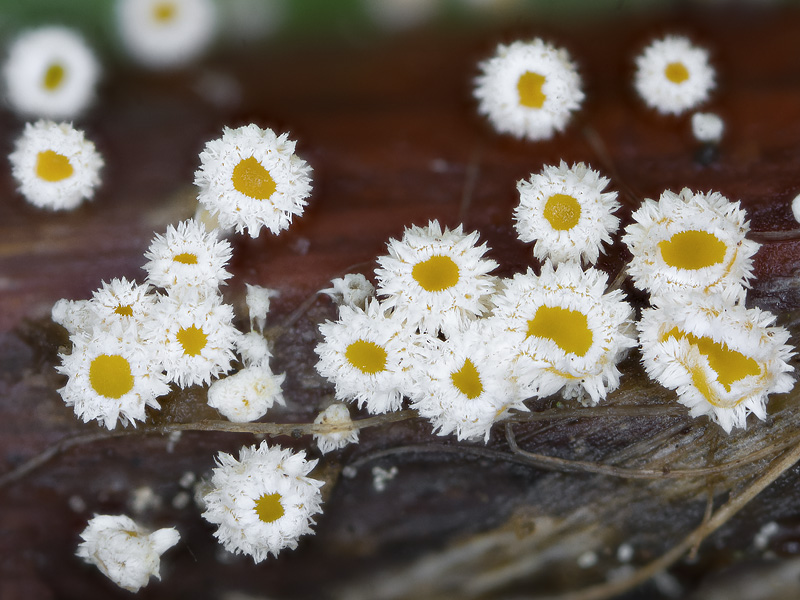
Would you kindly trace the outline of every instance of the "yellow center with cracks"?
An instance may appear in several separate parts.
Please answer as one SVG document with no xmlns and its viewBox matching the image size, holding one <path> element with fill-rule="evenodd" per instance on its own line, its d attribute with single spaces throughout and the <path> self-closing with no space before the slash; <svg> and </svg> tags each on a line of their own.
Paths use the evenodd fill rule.
<svg viewBox="0 0 800 600">
<path fill-rule="evenodd" d="M 207 335 L 200 329 L 193 325 L 187 328 L 181 328 L 176 335 L 178 341 L 181 345 L 186 355 L 193 356 L 199 355 L 207 343 Z"/>
<path fill-rule="evenodd" d="M 35 168 L 37 177 L 45 181 L 52 182 L 59 182 L 73 175 L 74 171 L 68 157 L 51 150 L 46 150 L 38 153 Z"/>
<path fill-rule="evenodd" d="M 593 333 L 588 327 L 586 315 L 580 312 L 558 307 L 540 306 L 533 318 L 528 321 L 527 337 L 534 336 L 552 340 L 562 350 L 567 353 L 572 353 L 581 357 L 585 355 L 593 343 Z"/>
<path fill-rule="evenodd" d="M 153 17 L 156 22 L 162 23 L 166 23 L 174 19 L 176 12 L 176 6 L 171 2 L 159 2 L 153 8 Z"/>
<path fill-rule="evenodd" d="M 470 400 L 479 396 L 483 391 L 483 387 L 479 373 L 474 364 L 470 359 L 466 359 L 461 369 L 451 374 L 451 379 L 454 386 Z"/>
<path fill-rule="evenodd" d="M 575 198 L 569 195 L 557 193 L 549 197 L 545 204 L 543 215 L 550 224 L 553 229 L 560 231 L 570 230 L 577 225 L 580 219 L 581 211 L 581 205 Z"/>
<path fill-rule="evenodd" d="M 423 289 L 429 292 L 439 292 L 455 286 L 459 280 L 459 269 L 455 262 L 448 256 L 436 255 L 427 260 L 417 264 L 412 268 L 412 276 Z"/>
<path fill-rule="evenodd" d="M 348 345 L 345 354 L 345 358 L 351 365 L 366 374 L 372 375 L 385 370 L 387 354 L 384 348 L 375 343 L 363 340 L 358 340 Z"/>
<path fill-rule="evenodd" d="M 661 338 L 666 339 L 672 337 L 678 340 L 685 339 L 707 358 L 710 367 L 716 373 L 718 382 L 729 392 L 733 383 L 748 376 L 761 374 L 761 368 L 755 360 L 705 336 L 698 337 L 692 334 L 674 328 Z M 705 372 L 700 367 L 689 369 L 693 382 L 704 397 L 712 404 L 719 405 L 719 399 L 712 391 Z"/>
<path fill-rule="evenodd" d="M 517 83 L 517 87 L 520 105 L 530 108 L 540 109 L 546 100 L 546 96 L 542 91 L 542 87 L 546 80 L 545 77 L 537 73 L 526 71 L 519 79 Z"/>
<path fill-rule="evenodd" d="M 667 265 L 680 269 L 695 270 L 722 263 L 726 253 L 726 245 L 713 234 L 703 231 L 690 230 L 674 234 L 670 239 L 658 243 L 662 258 Z"/>
<path fill-rule="evenodd" d="M 132 375 L 129 362 L 123 357 L 119 355 L 98 355 L 91 363 L 89 370 L 89 383 L 97 394 L 108 398 L 117 399 L 129 392 L 134 387 L 134 379 Z"/>
<path fill-rule="evenodd" d="M 58 63 L 51 64 L 45 72 L 42 84 L 45 89 L 49 91 L 54 91 L 60 86 L 64 79 L 66 73 L 64 67 Z"/>
<path fill-rule="evenodd" d="M 271 494 L 264 494 L 256 500 L 254 508 L 260 520 L 265 523 L 271 523 L 283 516 L 285 511 L 281 502 L 281 496 L 278 492 Z"/>
<path fill-rule="evenodd" d="M 676 84 L 680 84 L 689 79 L 689 74 L 688 70 L 684 64 L 680 62 L 672 62 L 665 67 L 664 74 L 667 79 L 668 80 Z"/>
<path fill-rule="evenodd" d="M 233 169 L 232 180 L 233 185 L 236 190 L 248 197 L 259 200 L 269 199 L 276 190 L 276 184 L 268 170 L 263 167 L 257 159 L 252 156 L 239 162 Z"/>
<path fill-rule="evenodd" d="M 191 253 L 182 253 L 173 257 L 173 262 L 176 262 L 189 265 L 197 264 L 198 260 L 196 255 Z"/>
</svg>

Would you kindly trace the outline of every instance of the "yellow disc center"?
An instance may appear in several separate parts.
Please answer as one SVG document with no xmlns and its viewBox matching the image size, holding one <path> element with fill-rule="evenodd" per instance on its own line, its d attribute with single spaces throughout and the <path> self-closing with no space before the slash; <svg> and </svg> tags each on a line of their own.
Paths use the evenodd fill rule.
<svg viewBox="0 0 800 600">
<path fill-rule="evenodd" d="M 60 86 L 64 79 L 66 73 L 64 67 L 58 63 L 54 63 L 48 67 L 45 73 L 43 81 L 43 87 L 49 91 L 54 91 Z"/>
<path fill-rule="evenodd" d="M 546 100 L 546 96 L 542 90 L 543 84 L 547 81 L 545 77 L 537 73 L 526 71 L 519 79 L 517 83 L 517 87 L 520 105 L 530 108 L 540 109 Z"/>
<path fill-rule="evenodd" d="M 130 391 L 134 385 L 134 379 L 132 375 L 129 362 L 120 355 L 98 355 L 91 363 L 89 370 L 89 381 L 96 394 L 110 398 L 118 399 Z"/>
<path fill-rule="evenodd" d="M 191 253 L 182 253 L 173 257 L 173 261 L 176 262 L 189 265 L 197 264 L 198 260 L 196 255 Z"/>
<path fill-rule="evenodd" d="M 276 190 L 276 184 L 269 172 L 260 163 L 255 157 L 250 157 L 239 162 L 234 168 L 232 178 L 232 182 L 235 189 L 246 196 L 250 197 L 254 199 L 263 200 L 270 198 Z"/>
<path fill-rule="evenodd" d="M 161 23 L 166 23 L 170 21 L 175 17 L 176 11 L 176 6 L 171 2 L 159 2 L 153 8 L 153 17 L 156 22 Z"/>
<path fill-rule="evenodd" d="M 572 229 L 579 221 L 581 213 L 581 207 L 579 202 L 572 196 L 558 193 L 549 197 L 546 201 L 543 214 L 554 230 L 564 231 Z"/>
<path fill-rule="evenodd" d="M 483 391 L 483 387 L 479 373 L 474 364 L 470 359 L 466 359 L 461 369 L 451 374 L 451 379 L 454 386 L 470 400 L 479 396 Z"/>
<path fill-rule="evenodd" d="M 593 333 L 588 327 L 586 315 L 580 312 L 558 307 L 540 306 L 532 319 L 528 321 L 527 336 L 534 336 L 552 340 L 562 350 L 567 353 L 571 353 L 583 357 L 593 344 Z"/>
<path fill-rule="evenodd" d="M 36 164 L 36 174 L 40 179 L 50 182 L 56 182 L 61 181 L 73 175 L 74 170 L 70 162 L 68 157 L 51 150 L 47 150 L 38 153 Z"/>
<path fill-rule="evenodd" d="M 176 335 L 177 339 L 183 348 L 185 354 L 191 356 L 199 355 L 207 343 L 207 337 L 203 330 L 193 325 L 187 328 L 183 328 L 178 331 Z"/>
<path fill-rule="evenodd" d="M 122 316 L 129 317 L 133 316 L 133 308 L 129 305 L 125 305 L 119 304 L 114 311 L 114 313 Z"/>
<path fill-rule="evenodd" d="M 675 234 L 670 239 L 657 243 L 662 257 L 667 265 L 686 270 L 696 270 L 723 262 L 726 252 L 726 245 L 713 234 L 703 231 L 690 230 Z"/>
<path fill-rule="evenodd" d="M 387 354 L 384 348 L 375 343 L 363 340 L 357 340 L 349 345 L 345 352 L 345 357 L 351 365 L 366 374 L 375 374 L 384 370 L 386 365 Z"/>
<path fill-rule="evenodd" d="M 255 510 L 260 520 L 265 523 L 271 523 L 283 516 L 285 511 L 281 502 L 281 495 L 277 493 L 271 494 L 263 494 L 255 503 Z"/>
<path fill-rule="evenodd" d="M 717 374 L 717 380 L 729 392 L 733 383 L 750 375 L 757 375 L 762 371 L 755 360 L 707 337 L 698 337 L 674 328 L 663 337 L 664 338 L 686 339 L 698 349 L 700 353 L 706 356 L 710 367 Z M 702 369 L 690 369 L 696 387 L 712 404 L 717 404 L 716 395 L 712 392 Z"/>
<path fill-rule="evenodd" d="M 435 255 L 423 262 L 416 264 L 412 270 L 412 276 L 423 289 L 429 292 L 439 292 L 455 286 L 459 280 L 459 269 L 455 262 L 448 256 Z"/>
<path fill-rule="evenodd" d="M 684 64 L 680 62 L 672 62 L 665 67 L 664 74 L 667 79 L 674 83 L 679 84 L 689 79 L 689 74 L 688 70 Z"/>
</svg>

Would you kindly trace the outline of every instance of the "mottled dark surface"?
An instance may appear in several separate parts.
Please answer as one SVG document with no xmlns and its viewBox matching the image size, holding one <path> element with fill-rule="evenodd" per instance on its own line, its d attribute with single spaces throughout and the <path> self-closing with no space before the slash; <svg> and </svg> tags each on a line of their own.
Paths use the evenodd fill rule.
<svg viewBox="0 0 800 600">
<path fill-rule="evenodd" d="M 480 231 L 505 276 L 533 265 L 530 249 L 516 240 L 512 226 L 516 181 L 558 160 L 586 161 L 610 176 L 621 197 L 625 224 L 642 197 L 656 197 L 665 189 L 714 189 L 743 203 L 755 233 L 793 230 L 790 202 L 800 188 L 800 11 L 765 7 L 699 10 L 554 27 L 529 22 L 493 31 L 427 31 L 385 40 L 333 40 L 231 50 L 187 71 L 163 76 L 109 64 L 97 107 L 79 122 L 105 156 L 104 184 L 95 201 L 65 215 L 34 210 L 15 193 L 7 168 L 0 169 L 0 469 L 4 474 L 68 436 L 100 431 L 76 420 L 56 391 L 65 381 L 53 370 L 67 335 L 48 320 L 51 305 L 60 298 L 82 299 L 111 277 L 142 278 L 141 264 L 153 233 L 192 214 L 198 151 L 223 128 L 252 122 L 293 134 L 298 152 L 314 167 L 314 192 L 305 215 L 280 237 L 234 238 L 233 275 L 225 294 L 243 320 L 242 297 L 246 281 L 279 289 L 268 324 L 280 328 L 306 299 L 348 270 L 370 274 L 388 239 L 430 218 Z M 130 513 L 133 490 L 148 485 L 162 502 L 139 517 L 151 527 L 177 525 L 183 539 L 163 557 L 162 582 L 153 581 L 141 598 L 517 598 L 557 593 L 613 578 L 660 555 L 700 523 L 709 491 L 719 505 L 767 465 L 765 461 L 710 476 L 650 481 L 540 470 L 512 455 L 499 425 L 487 446 L 431 436 L 429 424 L 414 419 L 364 430 L 361 442 L 320 461 L 326 501 L 314 536 L 303 539 L 298 549 L 255 566 L 249 558 L 224 556 L 195 506 L 173 507 L 183 473 L 207 474 L 218 450 L 230 452 L 255 441 L 252 435 L 192 432 L 171 445 L 163 436 L 138 434 L 78 445 L 0 490 L 0 599 L 130 598 L 74 556 L 79 533 L 92 513 Z M 624 380 L 605 406 L 665 408 L 660 414 L 558 417 L 557 411 L 580 407 L 550 399 L 530 404 L 555 418 L 516 425 L 519 444 L 531 452 L 625 466 L 671 469 L 715 465 L 780 442 L 795 432 L 796 393 L 772 399 L 769 419 L 733 436 L 673 408 L 674 395 L 645 380 L 635 352 L 623 364 Z M 780 598 L 796 597 L 800 527 L 798 472 L 792 469 L 703 545 L 695 559 L 675 565 L 669 577 L 633 593 L 638 598 L 681 597 L 709 598 L 722 590 L 728 598 L 744 598 L 746 573 L 790 587 Z M 536 34 L 568 47 L 584 79 L 587 102 L 567 132 L 552 141 L 534 144 L 497 136 L 477 114 L 470 94 L 477 63 L 499 43 Z M 645 109 L 632 90 L 633 56 L 654 36 L 667 32 L 685 33 L 710 50 L 720 83 L 707 109 L 720 113 L 728 128 L 715 160 L 705 161 L 690 134 L 689 117 L 662 118 Z M 276 422 L 310 422 L 333 392 L 313 371 L 317 324 L 335 313 L 328 299 L 317 299 L 275 339 L 273 368 L 286 374 L 286 406 L 268 414 Z M 781 322 L 795 326 L 800 299 L 794 277 L 800 258 L 798 239 L 767 240 L 755 260 L 757 279 L 748 301 L 775 311 Z M 157 423 L 184 422 L 216 417 L 197 388 L 167 398 Z M 23 123 L 4 110 L 0 115 L 1 150 L 8 152 Z M 618 241 L 599 263 L 615 275 L 628 255 Z M 373 486 L 372 467 L 399 470 L 382 493 Z M 318 456 L 309 436 L 274 440 Z M 761 527 L 774 520 L 778 532 L 761 547 L 753 538 Z M 620 562 L 616 549 L 625 542 L 634 550 L 629 563 Z M 594 551 L 594 565 L 577 560 Z"/>
</svg>

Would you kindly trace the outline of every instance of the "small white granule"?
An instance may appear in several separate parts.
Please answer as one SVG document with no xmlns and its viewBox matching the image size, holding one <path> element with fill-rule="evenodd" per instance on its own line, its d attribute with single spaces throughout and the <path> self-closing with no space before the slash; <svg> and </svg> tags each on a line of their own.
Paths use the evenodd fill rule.
<svg viewBox="0 0 800 600">
<path fill-rule="evenodd" d="M 766 549 L 772 536 L 774 536 L 779 530 L 779 526 L 776 522 L 772 521 L 762 526 L 760 530 L 755 534 L 753 541 L 755 548 L 762 551 Z"/>
<path fill-rule="evenodd" d="M 662 572 L 654 575 L 652 580 L 657 590 L 663 595 L 668 598 L 672 598 L 676 599 L 685 597 L 684 590 L 682 585 L 676 577 L 667 572 Z"/>
<path fill-rule="evenodd" d="M 326 433 L 314 434 L 314 439 L 323 454 L 338 449 L 342 448 L 351 443 L 358 443 L 359 433 L 358 429 L 354 427 L 349 411 L 346 405 L 342 403 L 334 403 L 329 406 L 316 417 L 314 421 L 315 424 L 322 424 L 337 428 L 336 430 Z"/>
<path fill-rule="evenodd" d="M 79 513 L 85 511 L 87 506 L 85 501 L 82 497 L 77 495 L 72 495 L 68 500 L 68 505 L 70 509 L 74 512 Z"/>
<path fill-rule="evenodd" d="M 698 141 L 706 143 L 717 143 L 721 140 L 724 130 L 724 123 L 719 115 L 712 113 L 695 113 L 692 117 L 691 122 L 693 135 Z"/>
<path fill-rule="evenodd" d="M 184 509 L 189 505 L 192 500 L 192 494 L 186 491 L 179 491 L 173 498 L 171 503 L 173 508 L 180 510 Z"/>
<path fill-rule="evenodd" d="M 86 528 L 81 534 L 83 541 L 78 547 L 76 554 L 85 561 L 96 566 L 99 570 L 116 584 L 126 590 L 136 592 L 147 584 L 151 576 L 160 577 L 160 555 L 179 541 L 180 535 L 175 528 L 165 528 L 149 533 L 127 516 L 96 515 L 88 523 Z"/>
<path fill-rule="evenodd" d="M 130 506 L 132 511 L 137 515 L 141 515 L 151 509 L 155 509 L 161 506 L 161 498 L 155 493 L 151 487 L 147 486 L 143 486 L 138 488 L 134 491 L 130 500 Z"/>
<path fill-rule="evenodd" d="M 373 485 L 376 492 L 384 492 L 387 486 L 387 482 L 392 480 L 398 474 L 398 468 L 394 466 L 387 470 L 377 466 L 372 469 Z"/>
<path fill-rule="evenodd" d="M 182 431 L 173 431 L 168 435 L 168 439 L 166 449 L 167 453 L 173 453 L 177 444 L 180 440 L 182 436 Z"/>
<path fill-rule="evenodd" d="M 246 303 L 248 308 L 251 330 L 261 332 L 263 331 L 266 325 L 266 318 L 270 308 L 270 299 L 279 296 L 279 291 L 277 290 L 254 285 L 246 284 Z"/>
<path fill-rule="evenodd" d="M 617 558 L 619 562 L 626 563 L 630 562 L 633 558 L 634 552 L 633 546 L 627 543 L 623 543 L 618 547 L 617 552 Z"/>
<path fill-rule="evenodd" d="M 192 472 L 187 470 L 181 477 L 178 482 L 181 487 L 188 489 L 192 487 L 196 481 L 196 475 Z"/>
<path fill-rule="evenodd" d="M 577 559 L 577 563 L 579 567 L 583 569 L 587 569 L 593 567 L 597 564 L 598 560 L 597 554 L 593 551 L 588 551 L 581 554 Z"/>
</svg>

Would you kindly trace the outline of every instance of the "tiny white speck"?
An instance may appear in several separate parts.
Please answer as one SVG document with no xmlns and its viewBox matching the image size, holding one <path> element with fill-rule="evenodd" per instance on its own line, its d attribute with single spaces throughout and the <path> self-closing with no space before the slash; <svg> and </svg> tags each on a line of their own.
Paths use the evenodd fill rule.
<svg viewBox="0 0 800 600">
<path fill-rule="evenodd" d="M 291 245 L 291 249 L 298 254 L 303 256 L 307 254 L 310 248 L 311 243 L 309 239 L 304 237 L 300 237 L 293 241 Z"/>
<path fill-rule="evenodd" d="M 430 167 L 433 172 L 440 173 L 445 173 L 449 170 L 449 166 L 447 162 L 443 159 L 435 159 L 430 162 Z"/>
<path fill-rule="evenodd" d="M 184 509 L 189 505 L 192 500 L 192 496 L 189 492 L 185 491 L 181 491 L 174 496 L 172 500 L 172 505 L 174 509 L 180 510 Z"/>
<path fill-rule="evenodd" d="M 778 524 L 776 522 L 772 521 L 762 526 L 760 530 L 755 534 L 753 542 L 757 550 L 764 550 L 767 548 L 770 538 L 778 532 L 779 528 Z"/>
<path fill-rule="evenodd" d="M 672 575 L 667 572 L 661 572 L 653 576 L 653 582 L 660 593 L 668 598 L 680 598 L 684 596 L 684 589 L 680 582 Z"/>
<path fill-rule="evenodd" d="M 83 498 L 77 495 L 72 495 L 68 500 L 68 506 L 73 512 L 80 513 L 85 511 L 87 506 Z"/>
<path fill-rule="evenodd" d="M 181 439 L 182 433 L 181 431 L 174 431 L 169 434 L 167 445 L 166 449 L 167 453 L 173 453 L 176 446 L 180 439 Z"/>
<path fill-rule="evenodd" d="M 381 492 L 385 491 L 388 481 L 392 480 L 397 475 L 398 471 L 396 465 L 387 470 L 377 466 L 372 469 L 374 491 Z"/>
<path fill-rule="evenodd" d="M 196 481 L 196 476 L 192 471 L 188 471 L 183 474 L 179 480 L 179 485 L 186 489 L 190 488 Z"/>
<path fill-rule="evenodd" d="M 158 508 L 161 504 L 161 499 L 148 485 L 135 489 L 130 500 L 131 509 L 135 514 L 140 515 L 149 510 Z"/>
<path fill-rule="evenodd" d="M 634 553 L 634 549 L 630 544 L 624 543 L 619 546 L 617 550 L 617 559 L 621 562 L 625 563 L 630 562 L 633 557 Z"/>
<path fill-rule="evenodd" d="M 351 466 L 347 466 L 343 468 L 342 473 L 343 476 L 351 479 L 355 477 L 357 474 L 357 469 Z"/>
<path fill-rule="evenodd" d="M 596 565 L 598 561 L 598 555 L 593 551 L 587 551 L 580 555 L 577 559 L 577 563 L 580 568 L 587 569 L 592 567 Z"/>
</svg>

